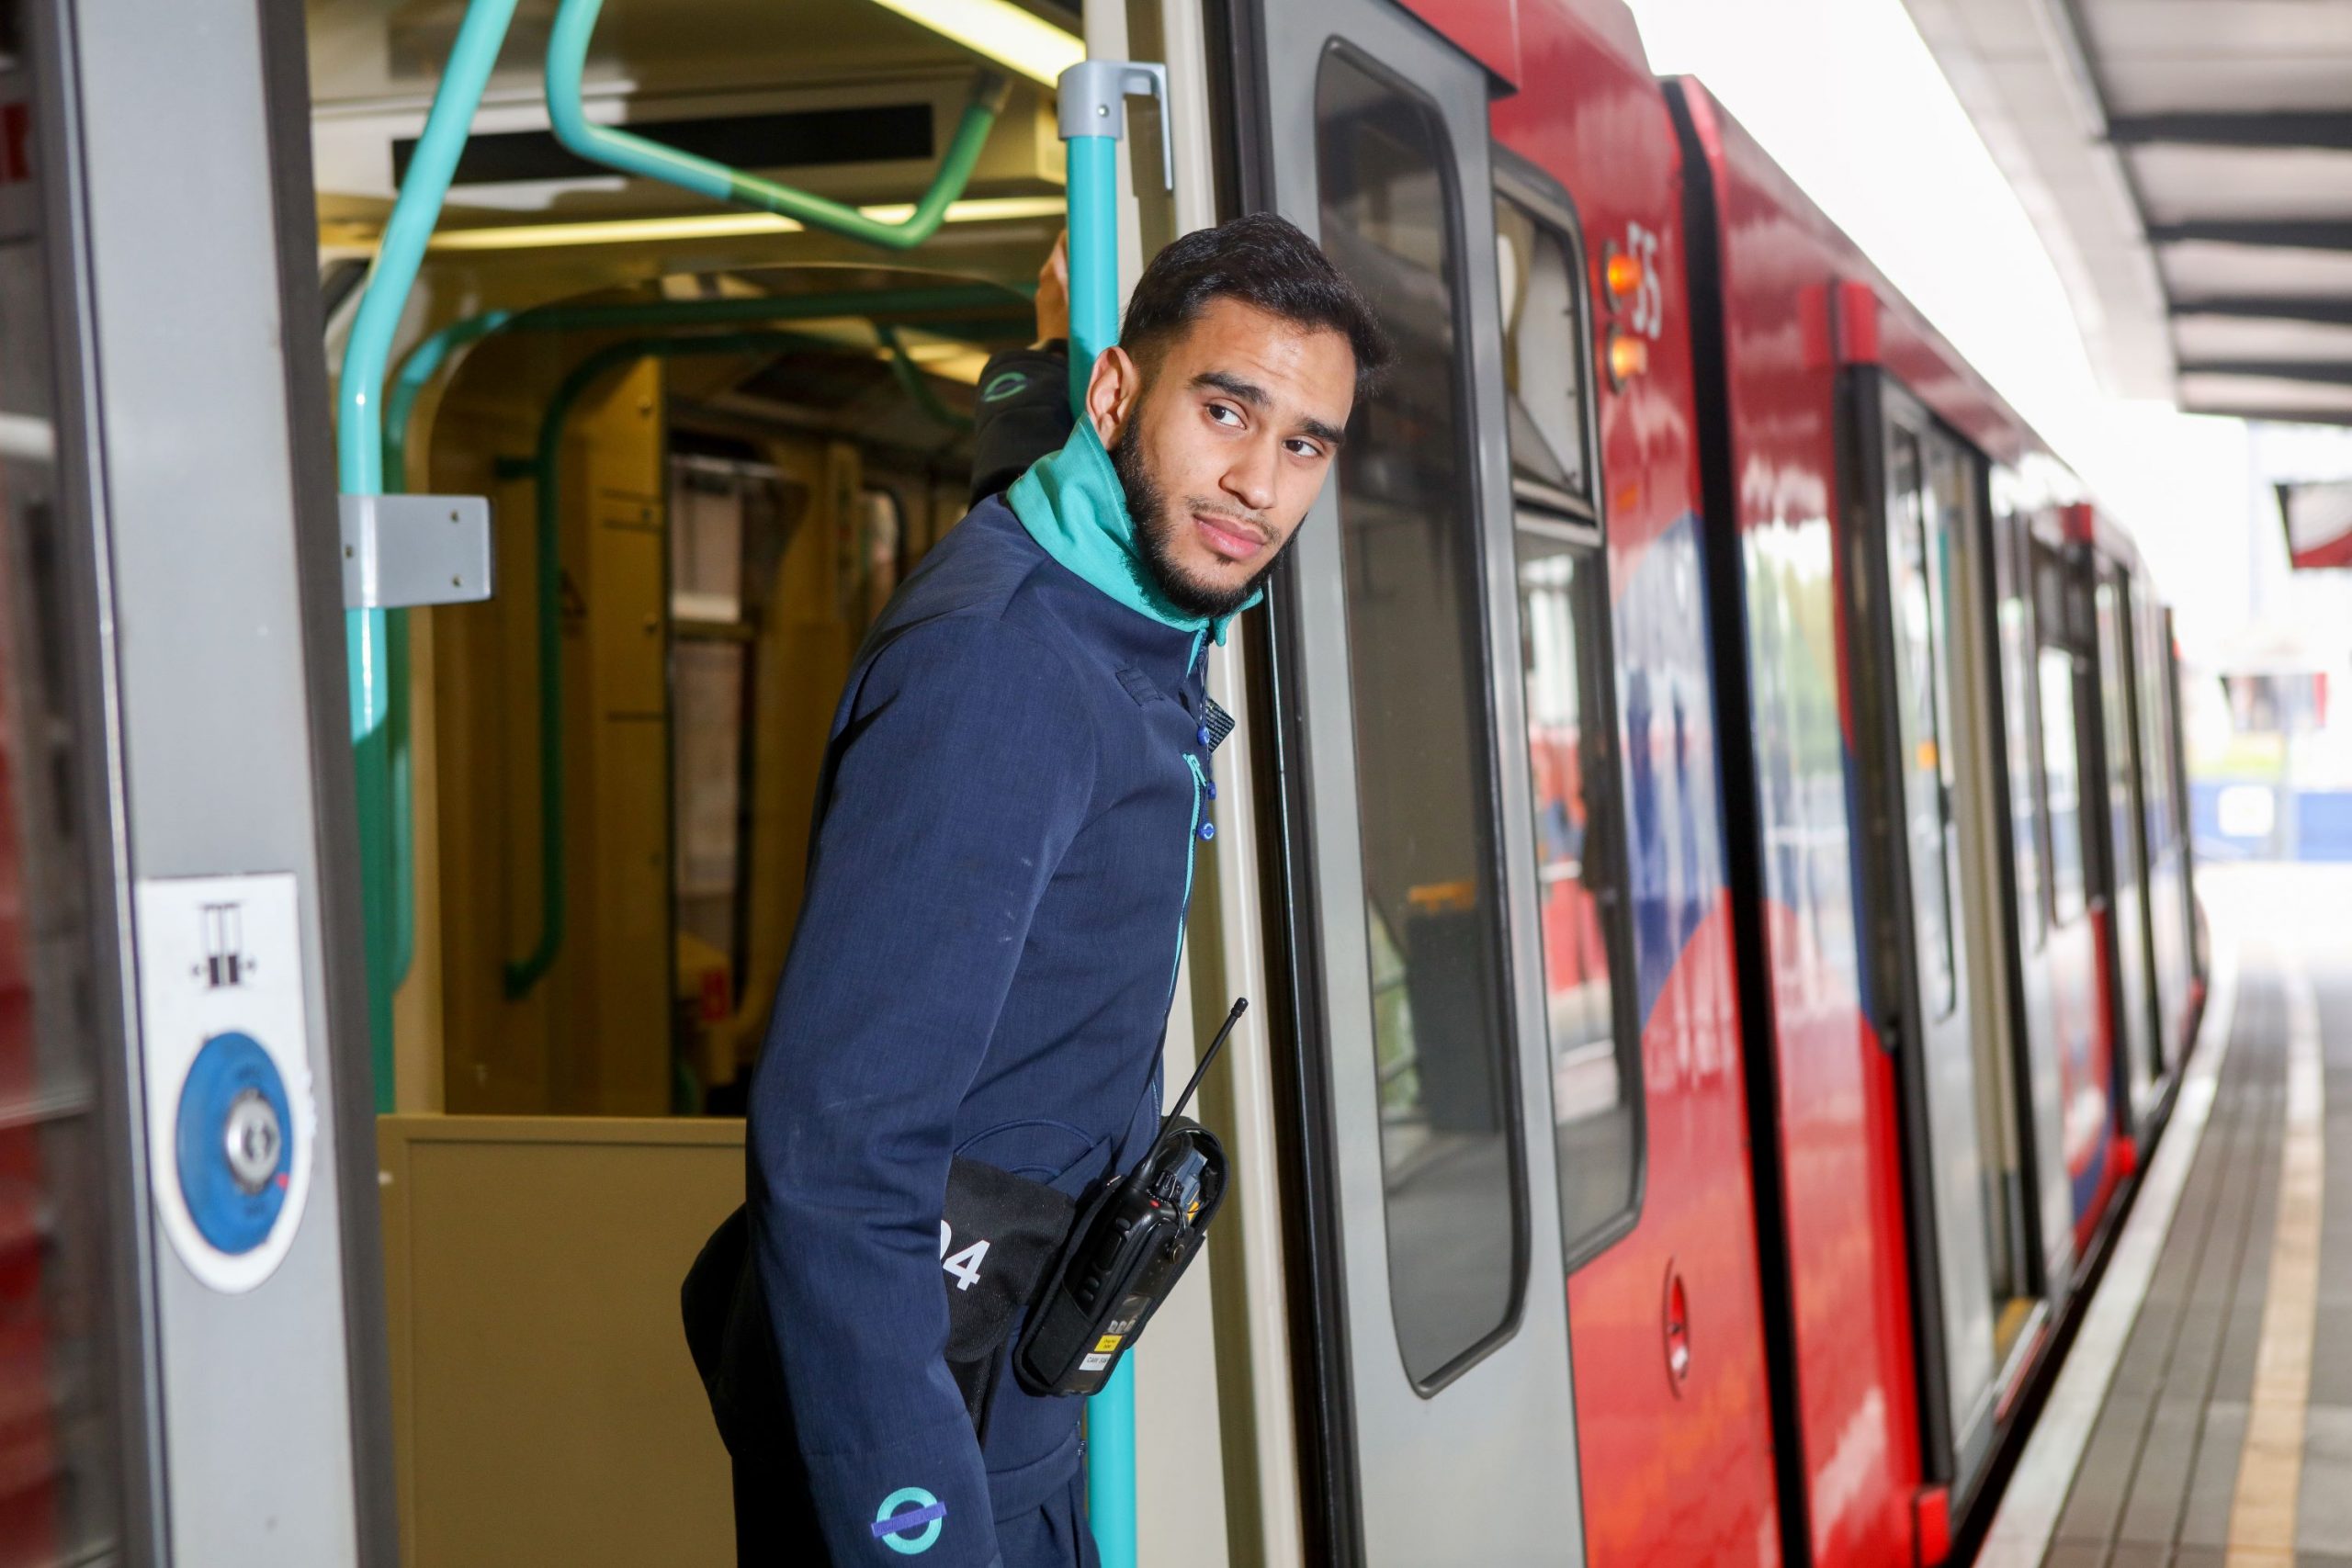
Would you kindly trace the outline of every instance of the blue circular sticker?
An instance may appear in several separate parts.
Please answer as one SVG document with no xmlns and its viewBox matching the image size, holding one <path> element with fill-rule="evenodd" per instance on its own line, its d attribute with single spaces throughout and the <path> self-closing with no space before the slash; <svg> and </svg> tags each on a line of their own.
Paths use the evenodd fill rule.
<svg viewBox="0 0 2352 1568">
<path fill-rule="evenodd" d="M 934 1545 L 943 1530 L 946 1506 L 929 1492 L 919 1487 L 906 1487 L 893 1493 L 881 1503 L 872 1528 L 874 1535 L 893 1551 L 905 1555 L 921 1554 Z M 905 1505 L 913 1505 L 903 1513 L 899 1511 Z"/>
<path fill-rule="evenodd" d="M 224 1254 L 240 1255 L 256 1249 L 266 1238 L 287 1201 L 293 1163 L 293 1118 L 283 1079 L 267 1052 L 248 1034 L 232 1030 L 208 1039 L 192 1064 L 179 1098 L 175 1131 L 175 1162 L 182 1193 L 190 1215 L 205 1240 Z"/>
</svg>

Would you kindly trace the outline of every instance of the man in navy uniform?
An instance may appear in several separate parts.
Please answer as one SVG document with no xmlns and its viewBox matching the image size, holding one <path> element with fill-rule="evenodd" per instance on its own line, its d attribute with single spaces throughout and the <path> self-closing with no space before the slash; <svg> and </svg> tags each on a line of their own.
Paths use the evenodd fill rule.
<svg viewBox="0 0 2352 1568">
<path fill-rule="evenodd" d="M 805 902 L 750 1098 L 751 1243 L 781 1366 L 793 1441 L 773 1475 L 736 1456 L 741 1560 L 779 1568 L 817 1561 L 812 1531 L 836 1568 L 925 1558 L 925 1568 L 1040 1568 L 1095 1562 L 1083 1512 L 1078 1400 L 1025 1393 L 999 1356 L 982 1434 L 944 1360 L 954 1270 L 986 1267 L 942 1236 L 950 1162 L 971 1159 L 1075 1193 L 1142 1156 L 1159 1114 L 1159 1062 L 1197 853 L 1215 835 L 1212 752 L 1228 725 L 1204 690 L 1205 647 L 1247 606 L 1326 481 L 1355 401 L 1387 358 L 1373 313 L 1309 239 L 1282 219 L 1257 215 L 1179 239 L 1152 260 L 1130 300 L 1123 345 L 1102 354 L 1069 440 L 971 512 L 911 572 L 872 630 L 847 681 L 823 766 Z M 1032 369 L 997 392 L 1059 397 L 1065 379 Z"/>
</svg>

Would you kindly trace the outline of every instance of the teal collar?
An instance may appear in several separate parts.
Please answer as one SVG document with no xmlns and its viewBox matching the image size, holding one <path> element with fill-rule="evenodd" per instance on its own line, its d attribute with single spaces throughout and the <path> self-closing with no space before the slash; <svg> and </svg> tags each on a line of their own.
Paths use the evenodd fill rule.
<svg viewBox="0 0 2352 1568">
<path fill-rule="evenodd" d="M 1187 614 L 1168 600 L 1141 553 L 1116 471 L 1090 420 L 1080 417 L 1065 446 L 1035 463 L 1008 491 L 1006 500 L 1033 539 L 1060 564 L 1110 597 L 1150 619 L 1190 633 L 1209 632 L 1222 647 L 1232 616 L 1212 618 Z M 1253 607 L 1262 595 L 1255 592 L 1239 608 Z"/>
</svg>

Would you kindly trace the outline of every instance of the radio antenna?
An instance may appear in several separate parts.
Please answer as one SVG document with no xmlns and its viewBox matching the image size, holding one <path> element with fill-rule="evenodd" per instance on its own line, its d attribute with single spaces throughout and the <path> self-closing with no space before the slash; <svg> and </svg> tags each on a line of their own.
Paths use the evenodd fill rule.
<svg viewBox="0 0 2352 1568">
<path fill-rule="evenodd" d="M 1163 1117 L 1159 1134 L 1163 1137 L 1176 1117 L 1182 1112 L 1204 1079 L 1207 1071 L 1249 1006 L 1248 998 L 1242 998 L 1237 1000 L 1204 1055 L 1190 1079 L 1173 1105 Z"/>
</svg>

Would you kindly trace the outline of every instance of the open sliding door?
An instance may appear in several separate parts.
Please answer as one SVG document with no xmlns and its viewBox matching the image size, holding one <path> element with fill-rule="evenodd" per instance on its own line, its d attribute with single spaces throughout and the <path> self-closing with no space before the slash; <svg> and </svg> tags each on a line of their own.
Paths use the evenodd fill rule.
<svg viewBox="0 0 2352 1568">
<path fill-rule="evenodd" d="M 1877 513 L 1853 534 L 1854 661 L 1868 713 L 1856 727 L 1874 738 L 1863 753 L 1873 936 L 1867 946 L 1881 1043 L 1894 1053 L 1903 1088 L 1915 1314 L 1920 1331 L 1920 1394 L 1928 1476 L 1965 1495 L 1990 1448 L 2002 1367 L 2030 1318 L 2030 1217 L 2023 1212 L 2019 1152 L 2027 1137 L 1998 997 L 1971 981 L 1996 912 L 1984 907 L 1985 846 L 1996 837 L 1986 766 L 1998 747 L 1982 687 L 1996 657 L 1967 620 L 1987 619 L 1982 460 L 1897 385 L 1873 378 L 1861 388 L 1857 443 Z"/>
<path fill-rule="evenodd" d="M 1306 523 L 1276 589 L 1275 676 L 1288 818 L 1284 841 L 1316 1270 L 1312 1285 L 1328 1559 L 1381 1564 L 1581 1561 L 1581 1533 L 1529 795 L 1485 73 L 1399 8 L 1375 0 L 1286 3 L 1236 9 L 1243 89 L 1260 95 L 1249 205 L 1276 209 L 1315 235 L 1376 306 L 1398 353 L 1386 389 L 1357 412 L 1331 485 Z"/>
<path fill-rule="evenodd" d="M 2117 978 L 2114 1012 L 2122 1061 L 2126 1131 L 2138 1134 L 2154 1109 L 2165 1066 L 2157 1032 L 2146 904 L 2148 879 L 2142 816 L 2131 626 L 2131 586 L 2125 571 L 2093 550 L 2096 654 L 2109 842 L 2110 918 Z"/>
</svg>

